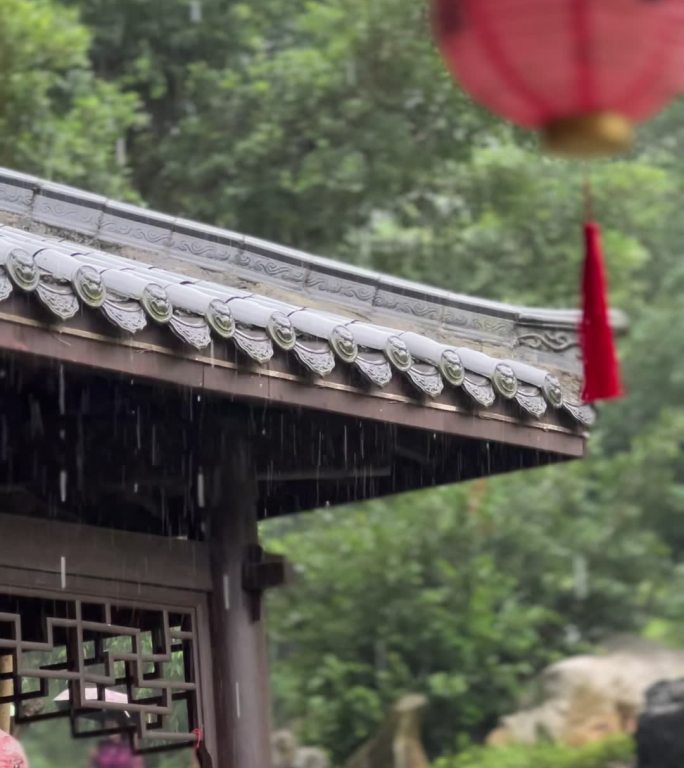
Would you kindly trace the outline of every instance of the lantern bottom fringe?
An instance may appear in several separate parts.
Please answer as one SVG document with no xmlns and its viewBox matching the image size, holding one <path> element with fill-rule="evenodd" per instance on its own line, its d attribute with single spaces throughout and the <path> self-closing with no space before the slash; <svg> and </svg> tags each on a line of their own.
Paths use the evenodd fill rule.
<svg viewBox="0 0 684 768">
<path fill-rule="evenodd" d="M 546 150 L 555 154 L 578 158 L 590 158 L 610 155 L 626 151 L 630 148 L 633 140 L 633 124 L 629 119 L 618 113 L 606 111 L 600 111 L 592 113 L 553 120 L 542 128 L 542 141 Z"/>
<path fill-rule="evenodd" d="M 585 258 L 582 283 L 582 299 L 583 309 L 580 327 L 580 337 L 584 369 L 583 401 L 587 403 L 619 397 L 623 394 L 618 360 L 612 330 L 609 319 L 607 288 L 601 241 L 600 227 L 592 221 L 587 221 L 584 226 Z"/>
</svg>

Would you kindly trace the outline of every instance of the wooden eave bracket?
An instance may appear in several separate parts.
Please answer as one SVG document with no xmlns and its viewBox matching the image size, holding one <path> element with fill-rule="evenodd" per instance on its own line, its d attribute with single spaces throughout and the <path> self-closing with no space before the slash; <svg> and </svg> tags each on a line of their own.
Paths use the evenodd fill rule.
<svg viewBox="0 0 684 768">
<path fill-rule="evenodd" d="M 293 566 L 284 556 L 267 552 L 259 545 L 254 544 L 246 548 L 242 571 L 242 582 L 243 588 L 251 597 L 251 611 L 253 620 L 258 621 L 261 617 L 261 606 L 264 590 L 283 586 L 292 582 L 294 574 Z"/>
</svg>

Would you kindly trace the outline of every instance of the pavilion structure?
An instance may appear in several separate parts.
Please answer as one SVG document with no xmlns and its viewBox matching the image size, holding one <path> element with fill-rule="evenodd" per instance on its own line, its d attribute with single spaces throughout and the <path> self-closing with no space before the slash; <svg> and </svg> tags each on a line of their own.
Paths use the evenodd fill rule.
<svg viewBox="0 0 684 768">
<path fill-rule="evenodd" d="M 153 212 L 8 170 L 0 170 L 0 707 L 13 705 L 13 723 L 68 716 L 74 737 L 121 732 L 139 752 L 198 747 L 201 763 L 218 768 L 268 768 L 270 762 L 267 670 L 261 595 L 284 579 L 284 563 L 261 550 L 257 533 L 258 520 L 581 457 L 594 413 L 581 403 L 575 312 L 523 308 L 458 295 L 313 256 L 250 237 Z"/>
</svg>

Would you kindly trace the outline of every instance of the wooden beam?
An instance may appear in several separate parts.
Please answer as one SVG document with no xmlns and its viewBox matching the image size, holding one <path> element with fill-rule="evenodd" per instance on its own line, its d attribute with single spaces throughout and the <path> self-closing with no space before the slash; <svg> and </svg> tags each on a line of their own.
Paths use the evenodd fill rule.
<svg viewBox="0 0 684 768">
<path fill-rule="evenodd" d="M 276 405 L 331 412 L 446 434 L 521 446 L 568 456 L 580 457 L 584 455 L 585 435 L 558 423 L 533 424 L 494 408 L 474 412 L 453 401 L 426 401 L 401 393 L 360 387 L 347 381 L 317 380 L 288 371 L 239 364 L 231 360 L 190 353 L 159 343 L 160 339 L 151 328 L 147 337 L 155 342 L 110 336 L 91 329 L 64 325 L 57 328 L 17 313 L 0 311 L 0 348 L 96 369 L 104 370 L 219 394 L 249 402 L 263 402 Z"/>
<path fill-rule="evenodd" d="M 341 480 L 355 480 L 361 478 L 383 477 L 387 478 L 392 476 L 392 466 L 375 467 L 370 466 L 365 468 L 361 467 L 356 468 L 352 467 L 347 469 L 327 468 L 320 469 L 314 468 L 304 468 L 286 471 L 261 472 L 257 474 L 257 481 L 266 483 L 312 481 Z"/>
<path fill-rule="evenodd" d="M 0 547 L 0 566 L 40 571 L 49 576 L 56 588 L 63 588 L 61 581 L 70 582 L 70 573 L 125 582 L 208 591 L 210 584 L 207 549 L 205 544 L 149 535 L 102 529 L 93 526 L 34 519 L 10 515 L 0 515 L 0 542 L 12 542 L 11 546 Z"/>
<path fill-rule="evenodd" d="M 270 707 L 265 630 L 263 617 L 255 618 L 253 595 L 243 588 L 243 567 L 250 548 L 258 544 L 256 475 L 251 449 L 246 437 L 238 433 L 230 438 L 230 446 L 225 453 L 225 462 L 216 475 L 214 487 L 219 489 L 213 498 L 209 529 L 209 544 L 212 579 L 211 614 L 213 657 L 215 671 L 215 692 L 218 753 L 214 758 L 214 768 L 271 768 L 270 737 Z"/>
</svg>

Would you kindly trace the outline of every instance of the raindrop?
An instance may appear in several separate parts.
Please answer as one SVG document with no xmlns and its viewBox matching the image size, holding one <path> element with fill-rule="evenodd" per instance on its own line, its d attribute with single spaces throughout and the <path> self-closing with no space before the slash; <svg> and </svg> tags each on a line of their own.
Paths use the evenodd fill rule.
<svg viewBox="0 0 684 768">
<path fill-rule="evenodd" d="M 199 508 L 205 508 L 205 481 L 203 469 L 200 467 L 197 474 L 197 503 Z"/>
<path fill-rule="evenodd" d="M 83 490 L 85 473 L 84 470 L 84 458 L 85 452 L 84 443 L 83 424 L 82 419 L 79 419 L 78 424 L 78 432 L 77 445 L 76 460 L 77 482 L 79 490 Z"/>
<path fill-rule="evenodd" d="M 59 411 L 60 416 L 64 416 L 66 411 L 65 392 L 65 385 L 64 366 L 60 364 L 59 366 L 58 385 L 58 389 Z"/>
<path fill-rule="evenodd" d="M 203 8 L 201 0 L 191 0 L 190 5 L 190 21 L 196 24 L 201 22 L 203 17 Z"/>
<path fill-rule="evenodd" d="M 573 558 L 573 584 L 575 596 L 578 600 L 585 600 L 589 593 L 589 584 L 588 565 L 586 557 L 582 554 L 576 554 Z"/>
<path fill-rule="evenodd" d="M 67 472 L 65 469 L 61 469 L 59 475 L 59 489 L 60 501 L 63 505 L 66 501 L 67 497 Z"/>
<path fill-rule="evenodd" d="M 226 611 L 230 611 L 230 582 L 228 574 L 223 574 L 223 587 L 224 607 Z"/>
</svg>

